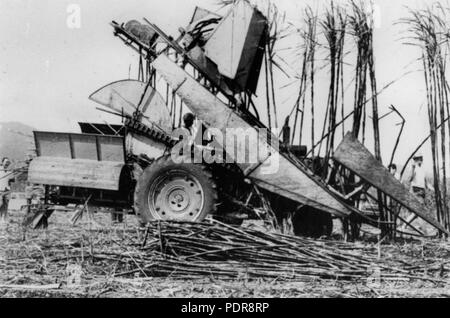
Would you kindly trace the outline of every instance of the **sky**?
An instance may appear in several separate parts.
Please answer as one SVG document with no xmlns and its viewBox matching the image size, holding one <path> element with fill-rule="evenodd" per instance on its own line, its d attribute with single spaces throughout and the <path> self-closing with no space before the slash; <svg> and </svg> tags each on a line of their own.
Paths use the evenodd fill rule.
<svg viewBox="0 0 450 318">
<path fill-rule="evenodd" d="M 113 36 L 109 23 L 113 20 L 121 23 L 133 19 L 141 20 L 145 17 L 159 26 L 168 33 L 176 36 L 178 27 L 187 25 L 196 5 L 221 13 L 217 0 L 88 0 L 0 0 L 0 122 L 15 121 L 27 124 L 39 130 L 77 132 L 77 121 L 104 122 L 114 122 L 118 120 L 94 109 L 97 105 L 88 100 L 88 96 L 101 87 L 111 82 L 137 76 L 137 55 Z M 380 113 L 385 114 L 392 103 L 402 112 L 407 121 L 404 134 L 396 160 L 400 165 L 428 133 L 423 74 L 419 71 L 420 64 L 415 62 L 420 55 L 419 48 L 404 45 L 405 26 L 397 23 L 400 19 L 408 16 L 408 8 L 420 8 L 426 6 L 427 0 L 373 0 L 378 13 L 375 41 L 376 70 L 379 89 L 393 80 L 399 79 L 379 96 Z M 292 108 L 295 101 L 296 84 L 281 88 L 294 81 L 277 74 L 277 97 L 280 124 Z M 275 4 L 287 14 L 287 20 L 301 27 L 302 8 L 308 5 L 319 9 L 328 1 L 306 0 L 274 0 Z M 391 116 L 381 122 L 382 149 L 385 161 L 389 159 L 398 131 L 398 119 Z M 317 107 L 325 109 L 326 91 L 320 89 L 327 86 L 328 74 L 326 70 L 318 74 L 318 88 Z M 74 6 L 80 9 L 80 27 L 70 28 L 67 23 Z M 431 160 L 426 148 L 424 154 L 429 167 Z M 298 68 L 296 62 L 291 64 L 293 74 Z M 287 41 L 297 41 L 293 38 Z"/>
</svg>

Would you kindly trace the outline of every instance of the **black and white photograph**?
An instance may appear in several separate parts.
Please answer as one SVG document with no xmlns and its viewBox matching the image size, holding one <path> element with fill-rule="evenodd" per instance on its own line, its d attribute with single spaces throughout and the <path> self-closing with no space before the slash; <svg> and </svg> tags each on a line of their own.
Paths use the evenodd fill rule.
<svg viewBox="0 0 450 318">
<path fill-rule="evenodd" d="M 194 313 L 210 315 L 245 313 L 258 314 L 277 313 L 283 302 L 311 298 L 450 298 L 450 2 L 435 0 L 0 0 L 0 298 L 113 298 L 173 300 L 172 305 L 153 305 L 177 314 Z"/>
</svg>

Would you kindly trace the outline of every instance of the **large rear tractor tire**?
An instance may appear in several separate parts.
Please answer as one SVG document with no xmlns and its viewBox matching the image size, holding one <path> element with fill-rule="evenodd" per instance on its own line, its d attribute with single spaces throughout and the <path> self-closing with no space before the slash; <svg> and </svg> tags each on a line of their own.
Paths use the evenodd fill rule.
<svg viewBox="0 0 450 318">
<path fill-rule="evenodd" d="M 184 221 L 191 222 L 200 222 L 204 220 L 208 214 L 214 214 L 216 210 L 217 193 L 215 184 L 211 174 L 206 167 L 198 164 L 182 163 L 178 164 L 173 162 L 169 155 L 157 160 L 144 170 L 143 174 L 138 178 L 134 196 L 134 205 L 136 214 L 142 223 L 147 223 L 151 221 L 158 220 Z"/>
</svg>

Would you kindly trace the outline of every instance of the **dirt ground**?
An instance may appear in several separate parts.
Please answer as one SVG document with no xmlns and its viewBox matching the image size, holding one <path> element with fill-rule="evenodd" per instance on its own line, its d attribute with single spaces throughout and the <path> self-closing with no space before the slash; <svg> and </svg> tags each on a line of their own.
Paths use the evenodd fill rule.
<svg viewBox="0 0 450 318">
<path fill-rule="evenodd" d="M 433 269 L 434 279 L 416 281 L 380 282 L 374 277 L 362 282 L 325 281 L 321 280 L 306 282 L 299 281 L 257 280 L 240 279 L 231 281 L 221 281 L 211 277 L 193 280 L 175 280 L 170 278 L 140 277 L 130 278 L 116 277 L 114 263 L 99 262 L 90 256 L 98 244 L 119 242 L 132 236 L 140 236 L 134 216 L 126 216 L 123 224 L 114 224 L 109 214 L 103 213 L 96 213 L 91 221 L 86 216 L 75 226 L 70 223 L 71 213 L 57 212 L 50 218 L 49 227 L 45 230 L 23 229 L 22 224 L 24 214 L 20 212 L 10 212 L 8 218 L 0 223 L 0 297 L 226 297 L 280 297 L 284 298 L 335 297 L 450 297 L 450 279 L 448 272 L 450 261 L 450 243 L 431 241 L 402 242 L 382 245 L 379 250 L 382 259 L 402 255 L 406 257 L 420 258 Z M 75 247 L 84 251 L 81 256 L 73 256 L 71 249 Z M 368 249 L 374 250 L 373 243 L 357 243 L 358 245 L 367 244 Z"/>
</svg>

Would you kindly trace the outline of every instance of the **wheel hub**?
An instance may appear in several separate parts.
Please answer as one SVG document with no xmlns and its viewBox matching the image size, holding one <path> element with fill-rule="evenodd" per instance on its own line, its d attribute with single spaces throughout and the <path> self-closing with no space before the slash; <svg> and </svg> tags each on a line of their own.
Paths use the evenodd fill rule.
<svg viewBox="0 0 450 318">
<path fill-rule="evenodd" d="M 194 177 L 182 171 L 172 171 L 166 175 L 160 177 L 151 185 L 149 193 L 149 210 L 156 219 L 165 220 L 190 221 L 194 222 L 202 211 L 204 203 L 204 193 L 199 181 Z"/>
<path fill-rule="evenodd" d="M 167 201 L 169 202 L 170 206 L 173 211 L 178 211 L 178 212 L 182 211 L 186 209 L 190 202 L 189 196 L 187 192 L 182 188 L 178 189 L 176 189 L 170 192 L 168 196 Z"/>
</svg>

